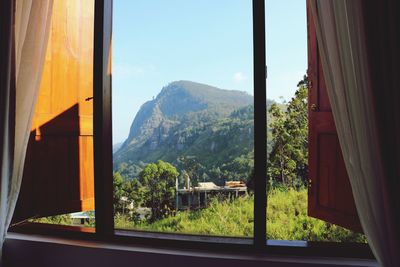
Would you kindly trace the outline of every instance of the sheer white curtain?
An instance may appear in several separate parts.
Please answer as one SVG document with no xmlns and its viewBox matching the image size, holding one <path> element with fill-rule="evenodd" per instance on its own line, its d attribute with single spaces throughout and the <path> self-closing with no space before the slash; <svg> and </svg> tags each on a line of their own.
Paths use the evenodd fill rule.
<svg viewBox="0 0 400 267">
<path fill-rule="evenodd" d="M 368 1 L 358 0 L 311 0 L 313 16 L 315 23 L 319 48 L 328 92 L 343 154 L 360 220 L 370 246 L 374 254 L 381 266 L 400 266 L 398 233 L 397 226 L 395 222 L 396 210 L 392 204 L 388 181 L 400 178 L 391 176 L 387 170 L 385 160 L 386 156 L 382 144 L 385 137 L 385 131 L 380 128 L 379 115 L 379 107 L 376 103 L 376 90 L 399 90 L 395 87 L 375 88 L 376 84 L 372 80 L 372 75 L 376 68 L 369 60 L 371 53 L 369 55 L 366 21 L 375 18 L 366 16 L 364 4 Z"/>
<path fill-rule="evenodd" d="M 7 199 L 9 191 L 9 182 L 12 176 L 12 162 L 13 154 L 15 115 L 15 58 L 13 52 L 13 43 L 14 1 L 2 1 L 0 4 L 0 172 L 0 256 L 0 266 L 1 262 L 2 247 L 6 225 L 6 217 L 8 210 L 8 203 Z"/>
<path fill-rule="evenodd" d="M 14 76 L 16 82 L 15 99 L 10 101 L 10 107 L 15 106 L 15 112 L 3 108 L 2 112 L 6 112 L 7 119 L 15 122 L 15 130 L 12 129 L 13 136 L 8 136 L 9 140 L 5 140 L 5 144 L 13 143 L 4 156 L 6 145 L 2 150 L 3 155 L 1 164 L 2 170 L 1 174 L 0 215 L 0 249 L 2 245 L 13 215 L 19 192 L 22 178 L 25 156 L 37 97 L 39 88 L 50 27 L 53 0 L 14 0 L 15 6 L 14 10 L 15 20 L 14 30 L 15 38 L 15 55 L 9 55 L 15 58 L 15 70 L 10 72 L 10 76 Z M 1 84 L 0 90 L 11 90 L 5 85 Z M 0 131 L 7 131 L 7 129 L 0 128 Z"/>
</svg>

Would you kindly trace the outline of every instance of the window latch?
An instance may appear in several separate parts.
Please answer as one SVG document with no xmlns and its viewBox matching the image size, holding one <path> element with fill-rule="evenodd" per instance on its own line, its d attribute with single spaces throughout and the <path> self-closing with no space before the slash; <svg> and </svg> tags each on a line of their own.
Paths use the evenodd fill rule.
<svg viewBox="0 0 400 267">
<path fill-rule="evenodd" d="M 311 111 L 316 112 L 314 111 L 318 111 L 318 106 L 316 104 L 312 104 L 311 107 Z"/>
</svg>

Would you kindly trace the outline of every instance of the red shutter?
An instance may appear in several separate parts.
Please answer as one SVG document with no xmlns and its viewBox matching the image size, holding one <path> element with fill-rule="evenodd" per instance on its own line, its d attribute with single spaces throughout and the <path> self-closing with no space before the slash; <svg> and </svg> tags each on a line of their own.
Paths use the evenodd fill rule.
<svg viewBox="0 0 400 267">
<path fill-rule="evenodd" d="M 25 167 L 21 190 L 14 218 L 15 221 L 35 216 L 40 217 L 81 211 L 94 210 L 93 131 L 93 101 L 86 98 L 93 97 L 93 56 L 94 0 L 89 0 L 83 1 L 54 1 L 51 29 L 41 84 L 27 152 Z"/>
<path fill-rule="evenodd" d="M 310 84 L 308 104 L 309 102 L 309 176 L 310 182 L 308 204 L 308 214 L 313 217 L 348 228 L 355 231 L 362 232 L 361 227 L 358 217 L 349 181 L 341 151 L 326 88 L 319 55 L 315 29 L 310 8 L 309 1 L 307 1 L 308 27 L 308 75 Z"/>
</svg>

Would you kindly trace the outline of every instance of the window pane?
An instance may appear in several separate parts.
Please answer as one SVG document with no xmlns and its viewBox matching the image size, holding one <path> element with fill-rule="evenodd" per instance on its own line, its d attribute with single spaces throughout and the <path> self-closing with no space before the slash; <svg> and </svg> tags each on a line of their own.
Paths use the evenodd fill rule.
<svg viewBox="0 0 400 267">
<path fill-rule="evenodd" d="M 113 44 L 113 93 L 114 191 L 115 228 L 122 229 L 223 236 L 251 237 L 253 233 L 253 197 L 252 188 L 254 128 L 252 49 L 252 4 L 250 0 L 200 1 L 175 0 L 171 1 L 127 1 L 114 1 Z"/>
<path fill-rule="evenodd" d="M 308 78 L 304 76 L 307 68 L 307 36 L 312 36 L 311 31 L 307 34 L 307 24 L 306 1 L 290 0 L 283 1 L 269 0 L 266 2 L 267 48 L 267 61 L 269 72 L 267 84 L 269 101 L 268 110 L 268 152 L 267 235 L 267 239 L 344 242 L 366 242 L 365 236 L 334 224 L 341 222 L 337 218 L 343 214 L 350 218 L 351 208 L 351 202 L 345 202 L 345 193 L 352 193 L 346 192 L 344 177 L 345 168 L 340 166 L 340 148 L 335 133 L 333 120 L 328 119 L 327 113 L 331 113 L 328 97 L 322 87 L 323 80 L 322 69 L 318 70 L 318 81 L 313 82 L 313 88 L 308 88 Z M 313 131 L 317 130 L 315 123 L 311 125 L 311 119 L 318 115 L 319 110 L 324 113 L 318 121 L 323 121 L 324 125 L 333 124 L 328 133 L 324 133 L 321 127 L 320 135 L 309 134 L 309 127 Z M 319 99 L 325 103 L 310 102 L 317 106 L 308 114 L 308 100 L 317 94 Z M 314 166 L 309 166 L 309 152 L 316 155 L 312 149 L 313 145 L 319 149 L 315 164 L 310 161 Z M 319 181 L 311 183 L 311 167 L 318 169 Z M 317 59 L 317 46 L 313 51 L 311 43 L 308 53 L 314 53 L 310 60 Z M 319 215 L 312 212 L 315 208 L 314 201 L 318 203 Z M 307 214 L 312 214 L 320 219 L 313 218 Z M 313 90 L 310 96 L 308 90 Z"/>
</svg>

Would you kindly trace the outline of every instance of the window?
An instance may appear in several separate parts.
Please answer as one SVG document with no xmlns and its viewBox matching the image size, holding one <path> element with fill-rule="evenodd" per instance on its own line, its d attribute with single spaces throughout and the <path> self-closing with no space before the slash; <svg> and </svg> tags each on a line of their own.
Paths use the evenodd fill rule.
<svg viewBox="0 0 400 267">
<path fill-rule="evenodd" d="M 272 253 L 303 254 L 311 254 L 317 252 L 321 255 L 349 255 L 355 257 L 368 254 L 368 246 L 351 244 L 351 253 L 346 246 L 327 244 L 320 246 L 314 243 L 300 242 L 286 246 L 284 242 L 266 241 L 266 179 L 264 179 L 266 170 L 266 122 L 265 59 L 265 32 L 264 1 L 253 0 L 254 89 L 254 239 L 249 242 L 228 238 L 210 238 L 187 236 L 156 235 L 144 233 L 128 234 L 116 231 L 114 229 L 113 184 L 111 110 L 111 80 L 112 0 L 95 0 L 94 21 L 93 95 L 89 92 L 79 96 L 83 105 L 91 105 L 93 99 L 94 132 L 87 133 L 84 147 L 89 149 L 87 154 L 94 159 L 94 176 L 89 175 L 85 177 L 95 177 L 94 184 L 95 202 L 93 207 L 93 191 L 83 194 L 83 199 L 79 197 L 80 210 L 95 210 L 96 227 L 95 236 L 112 241 L 124 241 L 164 246 L 191 247 L 206 249 L 220 248 L 219 243 L 225 243 L 224 248 L 253 251 L 266 250 Z M 59 155 L 67 155 L 80 162 L 84 159 L 73 144 L 82 144 L 82 128 L 79 123 L 83 121 L 79 118 L 91 115 L 81 113 L 81 107 L 73 106 L 64 108 L 65 113 L 53 117 L 61 122 L 61 126 L 68 126 L 64 133 L 77 140 L 60 142 L 65 146 L 58 148 Z M 311 154 L 310 166 L 320 170 L 332 170 L 332 165 L 320 166 L 334 162 L 341 166 L 338 147 L 331 124 L 328 132 L 322 132 L 315 142 L 319 142 L 313 147 L 321 156 L 315 161 L 315 154 Z M 318 88 L 318 103 L 311 97 L 311 108 L 310 119 L 310 128 L 314 129 L 313 114 L 329 105 L 325 101 L 322 84 L 318 82 L 322 77 L 319 67 L 315 37 L 311 26 L 309 30 L 310 49 L 310 64 L 309 74 L 313 88 Z M 310 204 L 317 203 L 316 208 L 309 211 L 312 215 L 338 224 L 342 223 L 337 216 L 344 207 L 342 202 L 326 200 L 317 194 L 317 198 L 310 198 Z M 67 213 L 77 209 L 68 207 L 67 202 L 60 202 L 56 205 L 52 204 L 46 213 L 46 202 L 42 201 L 35 212 L 40 211 L 43 216 Z M 322 193 L 326 185 L 338 181 L 333 179 L 324 182 L 322 177 L 334 177 L 332 173 L 326 174 L 321 172 L 312 177 L 312 189 Z M 55 165 L 64 159 L 50 158 L 51 168 L 41 168 L 48 173 L 35 175 L 35 177 L 46 177 L 51 192 L 53 182 L 50 178 L 61 169 Z M 52 138 L 60 133 L 44 126 L 37 138 L 46 141 L 46 133 L 51 133 Z M 27 161 L 33 163 L 44 159 L 37 156 L 43 150 L 39 148 Z M 68 177 L 80 177 L 77 173 L 77 168 L 65 168 L 72 173 Z M 34 197 L 46 193 L 46 188 L 41 186 Z M 207 202 L 207 195 L 199 195 L 198 203 Z M 89 151 L 92 133 L 94 136 L 94 152 Z M 79 81 L 85 82 L 91 74 L 82 74 Z M 180 202 L 189 204 L 190 198 L 183 195 Z M 336 152 L 334 155 L 322 153 L 322 149 Z M 55 90 L 67 93 L 67 89 L 61 90 L 62 87 L 54 86 Z M 75 192 L 64 197 L 75 196 L 78 200 L 79 193 Z M 345 180 L 339 180 L 339 186 L 347 184 Z M 80 38 L 87 38 L 92 36 L 83 34 Z M 345 211 L 349 214 L 355 210 L 350 209 Z M 349 224 L 343 221 L 345 226 L 357 226 Z M 73 49 L 68 55 L 75 56 Z M 336 207 L 332 213 L 331 203 Z M 88 45 L 91 41 L 81 41 Z M 82 205 L 87 198 L 87 206 Z M 64 199 L 58 194 L 55 198 Z M 339 166 L 340 174 L 344 174 Z M 67 177 L 60 176 L 63 181 Z M 75 118 L 71 124 L 70 118 Z M 61 129 L 57 123 L 57 130 Z M 336 192 L 331 191 L 329 196 Z M 76 184 L 72 188 L 78 188 Z M 80 23 L 87 25 L 91 23 Z M 90 157 L 87 161 L 92 161 Z"/>
<path fill-rule="evenodd" d="M 232 0 L 214 1 L 167 1 L 160 0 L 151 2 L 129 1 L 115 1 L 113 8 L 113 51 L 112 55 L 113 77 L 112 81 L 113 133 L 114 145 L 120 143 L 113 155 L 115 229 L 209 236 L 222 236 L 251 238 L 253 234 L 254 198 L 251 186 L 254 164 L 254 130 L 252 5 L 251 1 Z"/>
<path fill-rule="evenodd" d="M 267 83 L 269 103 L 268 112 L 268 161 L 267 178 L 268 182 L 267 239 L 339 242 L 366 242 L 366 237 L 362 235 L 348 179 L 341 154 L 328 98 L 322 75 L 313 21 L 309 21 L 307 30 L 306 2 L 288 0 L 284 2 L 267 1 L 267 62 L 270 72 Z M 303 78 L 308 65 L 308 77 Z M 307 60 L 307 46 L 309 58 Z M 312 19 L 310 14 L 308 20 Z"/>
</svg>

